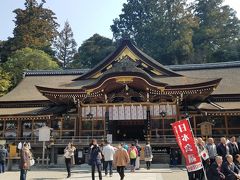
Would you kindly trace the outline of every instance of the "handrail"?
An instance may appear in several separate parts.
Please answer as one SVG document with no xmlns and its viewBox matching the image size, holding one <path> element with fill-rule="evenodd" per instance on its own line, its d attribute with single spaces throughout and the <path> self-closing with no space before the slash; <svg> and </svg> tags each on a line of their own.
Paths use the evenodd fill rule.
<svg viewBox="0 0 240 180">
<path fill-rule="evenodd" d="M 54 142 L 54 144 L 66 144 L 70 142 L 74 143 L 75 144 L 88 144 L 90 143 L 92 139 L 97 139 L 100 144 L 105 139 L 107 138 L 103 136 L 62 136 L 57 138 L 51 139 L 51 142 Z M 171 143 L 176 143 L 176 140 L 174 135 L 151 135 L 150 140 L 151 143 L 164 143 L 168 144 Z M 20 142 L 28 142 L 36 144 L 39 143 L 38 138 L 39 137 L 33 137 L 29 138 L 25 137 L 20 137 L 16 138 L 14 137 L 12 138 L 8 138 L 4 139 L 5 141 L 6 139 L 7 143 L 14 143 L 16 144 Z M 214 135 L 213 137 L 214 139 L 217 144 L 222 136 L 223 135 Z M 129 142 L 132 140 L 124 140 L 120 141 L 116 140 L 118 141 L 114 141 L 114 143 L 119 142 Z M 201 136 L 196 136 L 199 137 Z M 146 136 L 145 138 L 147 138 Z M 4 138 L 0 138 L 2 139 Z"/>
</svg>

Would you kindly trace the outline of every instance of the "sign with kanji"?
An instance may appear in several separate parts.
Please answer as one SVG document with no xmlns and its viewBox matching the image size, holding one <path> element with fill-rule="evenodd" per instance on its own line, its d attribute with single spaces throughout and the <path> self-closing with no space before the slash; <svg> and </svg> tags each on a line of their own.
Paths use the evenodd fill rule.
<svg viewBox="0 0 240 180">
<path fill-rule="evenodd" d="M 107 140 L 111 145 L 112 141 L 112 134 L 107 134 Z"/>
<path fill-rule="evenodd" d="M 39 141 L 49 141 L 50 139 L 50 130 L 52 129 L 47 126 L 43 126 L 43 127 L 38 129 L 39 131 Z"/>
<path fill-rule="evenodd" d="M 203 122 L 197 125 L 200 125 L 201 133 L 202 136 L 212 136 L 212 128 L 213 124 L 209 122 Z"/>
<path fill-rule="evenodd" d="M 171 124 L 176 138 L 178 144 L 182 152 L 182 153 L 186 160 L 186 167 L 188 172 L 196 171 L 203 168 L 200 156 L 199 156 L 197 148 L 195 144 L 195 141 L 191 131 L 190 125 L 187 119 L 184 119 Z"/>
</svg>

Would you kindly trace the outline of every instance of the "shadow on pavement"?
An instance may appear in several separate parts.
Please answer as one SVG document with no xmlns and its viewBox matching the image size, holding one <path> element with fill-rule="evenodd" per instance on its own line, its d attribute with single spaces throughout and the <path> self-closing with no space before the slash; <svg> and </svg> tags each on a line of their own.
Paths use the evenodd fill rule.
<svg viewBox="0 0 240 180">
<path fill-rule="evenodd" d="M 59 180 L 59 178 L 33 178 L 30 180 Z M 85 176 L 77 177 L 72 177 L 69 179 L 76 179 L 83 178 L 87 178 L 91 179 L 91 175 L 83 175 Z"/>
</svg>

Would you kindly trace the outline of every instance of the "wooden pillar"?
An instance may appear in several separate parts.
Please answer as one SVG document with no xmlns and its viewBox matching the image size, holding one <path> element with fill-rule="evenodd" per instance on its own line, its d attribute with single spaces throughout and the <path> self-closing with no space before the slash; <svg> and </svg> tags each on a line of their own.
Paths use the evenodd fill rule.
<svg viewBox="0 0 240 180">
<path fill-rule="evenodd" d="M 77 124 L 76 124 L 78 128 L 77 129 L 77 136 L 81 136 L 82 134 L 82 110 L 81 101 L 78 100 L 78 113 L 77 120 Z"/>
<path fill-rule="evenodd" d="M 196 116 L 195 115 L 191 116 L 193 117 L 194 127 L 194 135 L 196 135 L 196 129 L 197 131 L 196 127 L 197 129 L 196 122 Z"/>
<path fill-rule="evenodd" d="M 176 121 L 180 120 L 181 119 L 180 114 L 181 116 L 180 110 L 180 106 L 179 108 L 180 101 L 179 103 L 180 100 L 178 96 L 175 97 L 176 107 Z"/>
<path fill-rule="evenodd" d="M 32 126 L 32 128 L 31 131 L 32 129 L 31 140 L 35 139 L 34 138 L 34 122 L 33 118 L 31 122 Z M 50 126 L 49 125 L 49 127 L 50 127 Z"/>
<path fill-rule="evenodd" d="M 63 123 L 63 117 L 60 118 L 61 126 L 59 130 L 60 130 L 60 139 L 62 139 L 62 137 L 63 125 L 64 121 Z"/>
<path fill-rule="evenodd" d="M 228 125 L 227 116 L 228 115 L 224 114 L 225 123 L 226 131 L 226 135 L 228 138 L 229 134 L 229 130 Z"/>
<path fill-rule="evenodd" d="M 109 106 L 107 106 L 107 103 L 105 107 L 106 107 L 106 113 L 105 111 L 103 119 L 104 123 L 103 121 L 104 125 L 104 137 L 106 140 L 107 137 L 108 132 L 110 134 L 112 134 L 112 129 L 111 131 L 109 127 L 113 128 L 112 127 L 111 125 L 110 127 L 109 113 Z M 108 121 L 107 127 L 108 125 L 107 129 L 108 128 L 106 131 L 106 120 Z M 108 117 L 107 117 L 106 116 L 107 112 L 108 113 Z M 109 119 L 105 119 L 107 118 L 108 118 Z"/>
<path fill-rule="evenodd" d="M 21 134 L 22 130 L 23 129 L 21 123 L 22 125 L 22 120 L 21 120 L 17 118 L 16 123 L 17 121 L 17 129 L 16 136 L 17 134 L 17 139 L 19 139 Z"/>
<path fill-rule="evenodd" d="M 51 145 L 50 156 L 50 165 L 54 165 L 55 163 L 55 151 L 54 153 L 55 150 L 54 145 Z"/>
<path fill-rule="evenodd" d="M 147 136 L 147 139 L 145 139 L 149 142 L 151 142 L 151 136 L 152 132 L 151 134 L 152 130 L 152 126 L 151 128 L 152 121 L 151 117 L 150 113 L 151 115 L 150 108 L 150 104 L 148 104 L 147 107 L 147 113 L 146 111 L 147 115 L 147 121 L 149 118 L 150 124 L 150 128 L 147 127 L 147 134 L 146 132 Z"/>
<path fill-rule="evenodd" d="M 6 129 L 6 119 L 3 119 L 3 133 L 2 137 L 6 136 L 5 135 Z"/>
<path fill-rule="evenodd" d="M 79 136 L 79 105 L 77 101 L 76 110 L 77 108 L 77 113 L 75 117 L 74 128 L 74 136 Z"/>
</svg>

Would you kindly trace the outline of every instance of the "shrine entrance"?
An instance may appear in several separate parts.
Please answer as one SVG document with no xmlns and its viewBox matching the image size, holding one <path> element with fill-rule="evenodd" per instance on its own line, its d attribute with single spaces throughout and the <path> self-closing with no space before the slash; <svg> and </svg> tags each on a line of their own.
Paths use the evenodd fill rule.
<svg viewBox="0 0 240 180">
<path fill-rule="evenodd" d="M 140 141 L 144 141 L 145 139 L 145 131 L 144 120 L 117 120 L 111 122 L 113 138 L 114 141 L 133 141 L 136 139 L 138 139 Z"/>
</svg>

